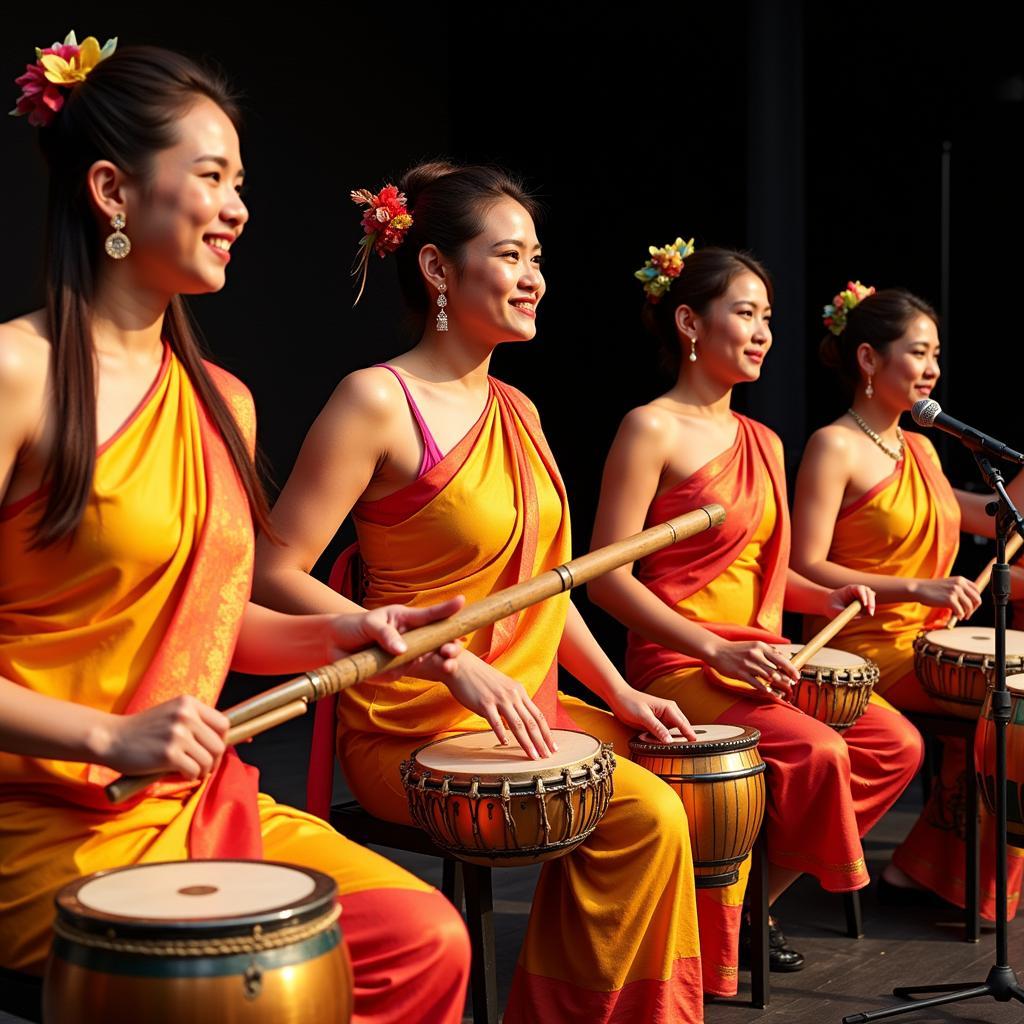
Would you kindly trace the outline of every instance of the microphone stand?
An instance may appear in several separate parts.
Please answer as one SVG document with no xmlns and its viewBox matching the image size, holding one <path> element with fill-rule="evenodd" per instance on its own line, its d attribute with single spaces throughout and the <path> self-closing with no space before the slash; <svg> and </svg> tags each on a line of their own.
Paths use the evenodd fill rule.
<svg viewBox="0 0 1024 1024">
<path fill-rule="evenodd" d="M 1019 1001 L 1024 1004 L 1024 990 L 1008 961 L 1007 880 L 1006 832 L 1007 828 L 1007 788 L 1006 731 L 1011 711 L 1011 700 L 1006 684 L 1006 614 L 1010 593 L 1010 575 L 1006 557 L 1006 541 L 1015 529 L 1024 538 L 1024 519 L 1007 494 L 1002 474 L 978 445 L 969 444 L 982 477 L 997 497 L 985 510 L 996 519 L 996 561 L 992 572 L 991 583 L 995 613 L 995 654 L 996 680 L 991 696 L 991 708 L 996 740 L 995 802 L 996 810 L 996 960 L 984 982 L 947 984 L 913 987 L 898 987 L 893 990 L 895 997 L 910 1001 L 902 1005 L 875 1011 L 856 1013 L 843 1017 L 843 1024 L 861 1024 L 914 1012 L 923 1009 L 988 996 L 999 1002 Z"/>
</svg>

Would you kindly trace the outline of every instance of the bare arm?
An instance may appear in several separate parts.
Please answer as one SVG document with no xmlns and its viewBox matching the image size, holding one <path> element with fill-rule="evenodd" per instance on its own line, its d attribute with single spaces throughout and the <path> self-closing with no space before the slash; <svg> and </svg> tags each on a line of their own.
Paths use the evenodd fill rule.
<svg viewBox="0 0 1024 1024">
<path fill-rule="evenodd" d="M 981 601 L 972 582 L 957 576 L 947 580 L 919 579 L 853 570 L 828 559 L 835 526 L 851 475 L 855 454 L 848 439 L 842 431 L 827 427 L 811 435 L 798 472 L 794 502 L 791 565 L 806 583 L 836 590 L 852 584 L 871 587 L 880 603 L 919 602 L 930 606 L 951 607 L 961 618 L 970 615 Z M 787 585 L 787 607 L 816 614 L 829 614 L 813 607 L 818 598 L 802 583 L 791 576 L 792 589 Z"/>
<path fill-rule="evenodd" d="M 628 627 L 653 642 L 698 659 L 730 678 L 741 679 L 764 690 L 766 678 L 786 689 L 785 677 L 798 680 L 799 676 L 786 659 L 767 644 L 756 642 L 731 643 L 673 610 L 634 576 L 632 563 L 610 572 L 588 584 L 588 594 L 593 601 Z M 670 413 L 648 405 L 632 411 L 625 417 L 606 460 L 592 544 L 599 547 L 641 530 L 657 490 L 672 446 L 684 442 Z"/>
</svg>

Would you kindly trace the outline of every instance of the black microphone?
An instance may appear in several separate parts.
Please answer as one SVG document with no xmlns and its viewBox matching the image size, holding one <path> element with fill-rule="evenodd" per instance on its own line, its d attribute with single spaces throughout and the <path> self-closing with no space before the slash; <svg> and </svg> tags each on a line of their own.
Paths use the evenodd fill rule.
<svg viewBox="0 0 1024 1024">
<path fill-rule="evenodd" d="M 919 425 L 926 427 L 936 427 L 958 438 L 967 447 L 973 450 L 982 450 L 1006 461 L 1018 464 L 1024 464 L 1024 455 L 999 441 L 952 417 L 943 412 L 939 403 L 931 399 L 921 399 L 914 403 L 911 412 L 912 419 Z"/>
</svg>

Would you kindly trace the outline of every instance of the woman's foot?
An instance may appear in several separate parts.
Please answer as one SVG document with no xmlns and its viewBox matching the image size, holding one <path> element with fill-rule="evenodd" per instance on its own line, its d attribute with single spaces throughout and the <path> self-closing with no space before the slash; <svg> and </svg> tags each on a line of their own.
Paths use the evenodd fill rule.
<svg viewBox="0 0 1024 1024">
<path fill-rule="evenodd" d="M 804 955 L 788 946 L 786 937 L 778 923 L 773 917 L 769 916 L 769 968 L 772 972 L 783 973 L 790 973 L 802 970 L 805 963 Z M 739 966 L 749 969 L 751 962 L 751 930 L 749 913 L 744 912 L 741 922 L 739 949 Z"/>
</svg>

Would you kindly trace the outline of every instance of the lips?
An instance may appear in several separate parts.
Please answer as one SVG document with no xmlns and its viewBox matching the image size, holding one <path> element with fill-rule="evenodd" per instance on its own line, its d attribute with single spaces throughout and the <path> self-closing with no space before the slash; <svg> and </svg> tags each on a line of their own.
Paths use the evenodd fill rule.
<svg viewBox="0 0 1024 1024">
<path fill-rule="evenodd" d="M 535 302 L 533 300 L 521 299 L 516 300 L 510 300 L 510 304 L 519 312 L 527 316 L 535 320 L 536 314 Z"/>
<path fill-rule="evenodd" d="M 234 238 L 230 236 L 220 235 L 207 235 L 203 237 L 203 241 L 207 248 L 211 250 L 227 262 L 231 260 L 230 248 L 233 243 Z"/>
</svg>

